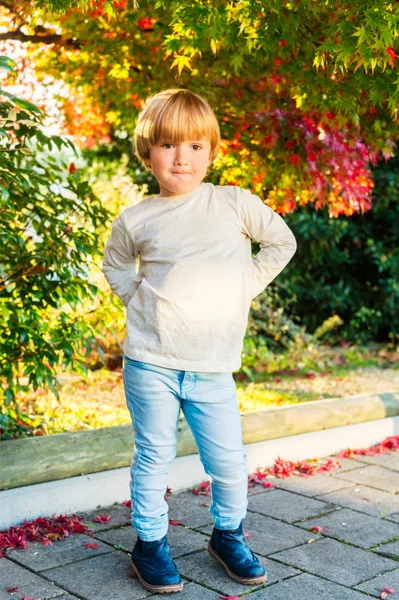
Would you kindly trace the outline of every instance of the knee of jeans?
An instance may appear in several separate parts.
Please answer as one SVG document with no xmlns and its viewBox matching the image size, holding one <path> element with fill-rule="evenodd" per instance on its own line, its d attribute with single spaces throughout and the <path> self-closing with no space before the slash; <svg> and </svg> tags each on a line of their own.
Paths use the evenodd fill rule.
<svg viewBox="0 0 399 600">
<path fill-rule="evenodd" d="M 212 465 L 207 465 L 206 472 L 211 478 L 213 482 L 223 485 L 237 485 L 247 480 L 248 475 L 246 467 L 245 461 L 232 464 L 221 460 L 218 464 Z"/>
<path fill-rule="evenodd" d="M 176 446 L 160 447 L 154 446 L 148 447 L 140 445 L 136 447 L 136 451 L 134 461 L 135 466 L 144 472 L 154 474 L 164 472 L 170 465 L 176 455 Z"/>
</svg>

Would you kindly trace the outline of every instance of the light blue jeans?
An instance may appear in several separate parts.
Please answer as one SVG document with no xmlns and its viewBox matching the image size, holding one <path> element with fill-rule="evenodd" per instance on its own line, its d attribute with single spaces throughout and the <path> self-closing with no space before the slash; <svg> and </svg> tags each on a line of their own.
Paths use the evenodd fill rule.
<svg viewBox="0 0 399 600">
<path fill-rule="evenodd" d="M 211 494 L 210 511 L 214 525 L 219 529 L 236 529 L 246 516 L 248 485 L 245 450 L 242 441 L 242 430 L 235 383 L 232 373 L 181 371 L 133 360 L 125 356 L 123 371 L 126 401 L 133 423 L 135 450 L 131 466 L 131 478 L 130 483 L 132 506 L 132 524 L 141 539 L 151 541 L 162 538 L 168 531 L 168 505 L 165 498 L 169 468 L 176 454 L 178 422 L 181 408 L 196 442 L 201 462 L 210 480 Z"/>
</svg>

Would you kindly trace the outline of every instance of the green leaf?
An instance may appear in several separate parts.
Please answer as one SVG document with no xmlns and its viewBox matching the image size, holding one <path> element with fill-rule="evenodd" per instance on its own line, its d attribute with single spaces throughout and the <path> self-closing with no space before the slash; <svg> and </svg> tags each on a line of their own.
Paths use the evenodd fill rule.
<svg viewBox="0 0 399 600">
<path fill-rule="evenodd" d="M 16 71 L 14 67 L 16 66 L 16 62 L 12 59 L 5 55 L 0 55 L 0 69 L 4 69 L 13 74 L 16 74 Z"/>
<path fill-rule="evenodd" d="M 254 381 L 255 379 L 255 378 L 252 371 L 249 367 L 245 366 L 242 366 L 241 369 L 247 376 L 250 380 L 250 381 Z"/>
<path fill-rule="evenodd" d="M 12 403 L 15 398 L 15 396 L 14 392 L 11 388 L 7 388 L 5 392 L 5 405 L 8 406 Z"/>
<path fill-rule="evenodd" d="M 243 55 L 239 54 L 235 54 L 229 59 L 230 64 L 236 73 L 238 73 L 242 67 L 243 61 Z"/>
<path fill-rule="evenodd" d="M 352 35 L 354 37 L 359 37 L 357 45 L 358 46 L 364 42 L 367 38 L 367 33 L 363 25 L 362 27 L 358 27 Z"/>
<path fill-rule="evenodd" d="M 29 111 L 37 114 L 44 117 L 44 113 L 36 106 L 30 102 L 24 99 L 22 99 L 9 92 L 5 90 L 0 88 L 0 93 L 5 95 L 16 105 Z"/>
</svg>

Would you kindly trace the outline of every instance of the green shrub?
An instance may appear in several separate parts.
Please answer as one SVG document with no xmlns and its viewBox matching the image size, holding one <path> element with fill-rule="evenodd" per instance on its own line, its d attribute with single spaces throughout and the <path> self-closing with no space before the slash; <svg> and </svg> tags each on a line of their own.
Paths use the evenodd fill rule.
<svg viewBox="0 0 399 600">
<path fill-rule="evenodd" d="M 343 325 L 325 334 L 323 341 L 336 342 L 343 338 L 350 342 L 364 344 L 373 341 L 398 341 L 399 333 L 399 158 L 394 158 L 387 162 L 383 161 L 372 169 L 374 184 L 372 209 L 364 214 L 355 214 L 350 217 L 329 218 L 325 209 L 315 213 L 313 208 L 300 207 L 294 212 L 284 217 L 297 238 L 298 248 L 296 255 L 278 279 L 289 291 L 294 299 L 290 309 L 309 333 L 315 332 L 319 326 L 329 318 L 336 316 L 343 320 Z"/>
<path fill-rule="evenodd" d="M 56 136 L 47 136 L 42 126 L 43 115 L 37 107 L 1 88 L 0 94 L 7 99 L 0 103 L 1 128 L 0 133 L 0 253 L 0 404 L 8 408 L 3 414 L 5 419 L 12 417 L 10 405 L 15 403 L 16 391 L 48 386 L 57 394 L 56 366 L 85 370 L 83 359 L 96 344 L 96 332 L 87 320 L 87 315 L 81 308 L 83 303 L 94 299 L 98 288 L 87 280 L 90 266 L 102 250 L 98 243 L 97 229 L 109 220 L 109 214 L 73 165 L 70 158 L 78 154 L 69 140 Z M 14 74 L 14 63 L 6 57 L 0 57 L 0 67 Z M 29 382 L 21 386 L 20 376 L 26 376 Z"/>
</svg>

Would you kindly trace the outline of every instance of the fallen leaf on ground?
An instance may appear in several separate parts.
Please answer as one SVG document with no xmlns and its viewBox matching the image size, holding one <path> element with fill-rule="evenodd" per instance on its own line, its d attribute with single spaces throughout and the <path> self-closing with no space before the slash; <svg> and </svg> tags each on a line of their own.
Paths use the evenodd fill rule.
<svg viewBox="0 0 399 600">
<path fill-rule="evenodd" d="M 340 452 L 337 455 L 338 458 L 352 458 L 358 455 L 376 456 L 385 453 L 391 453 L 391 451 L 399 451 L 399 435 L 397 436 L 390 436 L 386 438 L 381 442 L 371 447 L 366 448 L 354 449 L 347 449 Z"/>
<path fill-rule="evenodd" d="M 191 489 L 192 493 L 196 495 L 200 495 L 211 496 L 210 487 L 210 482 L 208 481 L 203 481 L 199 484 L 200 485 Z"/>
<path fill-rule="evenodd" d="M 395 590 L 392 588 L 385 588 L 381 591 L 380 598 L 381 599 L 383 599 L 388 597 L 388 595 L 395 593 Z"/>
<path fill-rule="evenodd" d="M 9 593 L 13 593 L 19 590 L 18 586 L 10 588 L 5 587 L 4 589 Z"/>
<path fill-rule="evenodd" d="M 25 520 L 20 526 L 13 526 L 6 530 L 0 531 L 0 554 L 4 556 L 9 550 L 22 548 L 29 549 L 27 542 L 49 542 L 49 540 L 58 540 L 66 538 L 72 533 L 88 533 L 88 526 L 80 522 L 85 517 L 74 515 L 70 516 L 60 515 L 57 517 L 53 516 L 50 518 L 41 517 L 31 521 Z"/>
<path fill-rule="evenodd" d="M 95 543 L 88 543 L 84 545 L 86 549 L 87 548 L 96 549 L 100 547 L 99 544 Z"/>
<path fill-rule="evenodd" d="M 183 524 L 179 521 L 174 520 L 170 519 L 169 520 L 169 524 L 172 525 L 180 525 Z"/>
<path fill-rule="evenodd" d="M 110 515 L 100 514 L 93 519 L 93 522 L 100 523 L 105 523 L 111 520 L 111 516 Z"/>
<path fill-rule="evenodd" d="M 53 545 L 53 541 L 52 543 L 49 539 L 44 539 L 43 541 L 39 542 L 40 544 L 44 546 L 48 546 Z"/>
<path fill-rule="evenodd" d="M 309 528 L 309 530 L 313 532 L 321 533 L 323 531 L 323 527 L 322 526 L 318 526 L 316 525 Z"/>
</svg>

